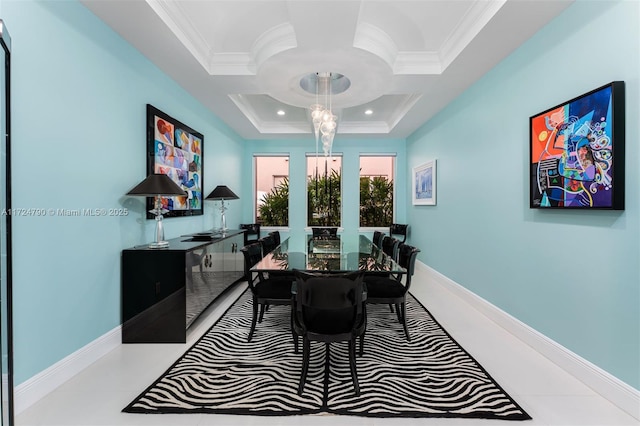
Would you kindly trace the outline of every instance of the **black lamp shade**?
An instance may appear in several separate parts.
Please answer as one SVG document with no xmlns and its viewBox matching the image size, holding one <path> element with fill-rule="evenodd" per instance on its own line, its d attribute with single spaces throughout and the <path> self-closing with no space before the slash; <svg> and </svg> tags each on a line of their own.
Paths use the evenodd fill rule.
<svg viewBox="0 0 640 426">
<path fill-rule="evenodd" d="M 180 196 L 187 196 L 186 192 L 170 178 L 166 175 L 162 174 L 151 174 L 135 187 L 127 193 L 127 195 L 150 196 L 163 195 L 167 196 L 171 195 Z"/>
<path fill-rule="evenodd" d="M 205 199 L 212 200 L 221 200 L 240 199 L 237 195 L 225 185 L 218 185 Z"/>
</svg>

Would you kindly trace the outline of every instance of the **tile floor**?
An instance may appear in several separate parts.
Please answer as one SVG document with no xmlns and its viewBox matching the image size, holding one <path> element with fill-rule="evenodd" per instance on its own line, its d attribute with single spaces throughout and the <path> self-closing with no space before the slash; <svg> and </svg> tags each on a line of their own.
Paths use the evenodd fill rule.
<svg viewBox="0 0 640 426">
<path fill-rule="evenodd" d="M 266 417 L 200 414 L 125 414 L 120 411 L 170 366 L 226 309 L 245 288 L 246 283 L 239 283 L 227 297 L 211 306 L 192 326 L 186 344 L 135 344 L 121 345 L 35 404 L 18 415 L 15 422 L 19 426 L 53 425 L 76 426 L 109 425 L 114 426 L 130 425 L 185 426 L 214 425 L 314 425 L 393 426 L 435 425 L 452 426 L 499 425 L 506 426 L 514 423 L 498 420 L 457 419 L 378 419 L 327 415 L 280 417 Z M 469 305 L 438 284 L 422 280 L 417 272 L 413 281 L 412 292 L 430 311 L 443 326 L 533 418 L 522 425 L 595 426 L 640 425 L 639 421 L 621 410 L 474 309 Z"/>
</svg>

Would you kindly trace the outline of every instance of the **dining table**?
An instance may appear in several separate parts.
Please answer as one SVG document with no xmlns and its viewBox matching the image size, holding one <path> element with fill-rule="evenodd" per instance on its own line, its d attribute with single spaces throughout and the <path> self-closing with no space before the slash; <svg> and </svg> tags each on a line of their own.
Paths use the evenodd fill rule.
<svg viewBox="0 0 640 426">
<path fill-rule="evenodd" d="M 297 270 L 309 272 L 342 273 L 360 271 L 386 273 L 397 275 L 407 274 L 407 270 L 398 264 L 394 259 L 373 243 L 367 235 L 359 233 L 346 233 L 331 237 L 314 237 L 310 234 L 298 235 L 292 235 L 285 239 L 272 251 L 264 255 L 262 259 L 251 268 L 251 272 L 257 273 L 270 272 L 283 272 Z"/>
</svg>

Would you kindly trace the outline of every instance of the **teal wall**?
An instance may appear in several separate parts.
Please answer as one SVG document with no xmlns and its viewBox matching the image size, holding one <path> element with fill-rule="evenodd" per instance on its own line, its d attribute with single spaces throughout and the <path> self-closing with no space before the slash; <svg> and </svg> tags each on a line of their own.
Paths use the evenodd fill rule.
<svg viewBox="0 0 640 426">
<path fill-rule="evenodd" d="M 639 2 L 578 1 L 407 140 L 336 139 L 335 151 L 344 155 L 344 227 L 357 227 L 357 159 L 360 153 L 397 153 L 396 221 L 411 223 L 411 242 L 421 247 L 420 260 L 638 389 L 640 384 L 639 359 L 640 212 L 633 184 L 638 182 L 639 52 Z M 229 204 L 228 226 L 252 221 L 252 154 L 291 152 L 291 229 L 303 229 L 306 224 L 304 202 L 305 154 L 314 151 L 312 139 L 245 142 L 132 47 L 76 1 L 0 1 L 0 10 L 13 38 L 12 75 L 13 206 L 25 208 L 129 208 L 130 214 L 124 217 L 15 217 L 14 222 L 14 280 L 15 384 L 19 384 L 111 330 L 120 324 L 120 250 L 153 240 L 153 221 L 144 220 L 144 201 L 123 195 L 145 176 L 145 103 L 151 104 L 205 134 L 204 180 L 206 193 L 218 184 L 228 184 L 241 198 Z M 627 81 L 627 206 L 624 212 L 544 212 L 528 209 L 528 116 L 613 80 Z M 433 158 L 438 158 L 438 206 L 412 206 L 409 191 L 411 168 Z M 169 219 L 165 224 L 168 238 L 208 228 L 220 222 L 217 206 L 207 201 L 203 217 Z"/>
<path fill-rule="evenodd" d="M 435 157 L 438 161 L 437 206 L 409 206 L 407 216 L 412 226 L 412 242 L 421 247 L 420 260 L 559 343 L 636 388 L 640 388 L 640 249 L 640 216 L 638 190 L 640 62 L 640 3 L 636 1 L 577 1 L 407 140 L 409 169 Z M 626 86 L 626 211 L 542 211 L 529 208 L 528 197 L 528 118 L 532 115 L 614 80 L 625 80 Z"/>
<path fill-rule="evenodd" d="M 14 207 L 54 209 L 109 208 L 127 207 L 131 212 L 126 217 L 15 217 L 13 222 L 15 383 L 19 384 L 118 326 L 120 322 L 120 254 L 122 249 L 154 240 L 154 221 L 145 219 L 144 199 L 123 196 L 146 176 L 145 104 L 149 103 L 204 134 L 204 171 L 205 195 L 221 182 L 240 191 L 243 140 L 77 1 L 6 1 L 2 0 L 2 15 L 13 39 L 12 66 L 12 183 Z M 209 228 L 220 222 L 217 210 L 205 202 L 205 215 L 191 218 L 172 218 L 165 221 L 167 239 Z M 229 225 L 236 226 L 242 203 L 229 203 Z"/>
<path fill-rule="evenodd" d="M 398 223 L 405 223 L 408 192 L 406 179 L 407 173 L 406 144 L 404 139 L 353 139 L 343 138 L 337 135 L 333 145 L 333 153 L 342 156 L 342 192 L 342 227 L 346 229 L 359 229 L 359 167 L 360 155 L 369 154 L 391 154 L 396 155 L 396 184 L 395 188 L 396 206 L 394 219 Z M 266 141 L 254 140 L 247 141 L 246 151 L 242 166 L 247 170 L 253 170 L 253 156 L 259 154 L 289 153 L 290 194 L 289 229 L 292 232 L 304 231 L 307 219 L 306 212 L 306 154 L 315 154 L 315 142 L 311 133 L 307 139 L 283 140 L 270 140 Z M 243 220 L 247 223 L 252 223 L 252 205 L 244 205 Z M 243 193 L 252 193 L 253 183 L 251 179 L 246 179 L 243 183 Z M 289 235 L 287 231 L 282 231 L 283 236 Z"/>
</svg>

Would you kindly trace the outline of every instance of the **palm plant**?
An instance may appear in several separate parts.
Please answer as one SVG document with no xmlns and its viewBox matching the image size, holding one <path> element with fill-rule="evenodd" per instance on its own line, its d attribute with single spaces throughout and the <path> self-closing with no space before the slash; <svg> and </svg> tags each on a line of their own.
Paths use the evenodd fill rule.
<svg viewBox="0 0 640 426">
<path fill-rule="evenodd" d="M 319 175 L 309 179 L 307 186 L 307 198 L 308 226 L 341 226 L 341 220 L 340 212 L 341 206 L 341 175 L 339 171 L 332 170 L 330 175 Z M 393 220 L 393 181 L 381 176 L 371 177 L 360 177 L 360 227 L 389 227 Z M 265 226 L 287 226 L 289 211 L 289 179 L 284 179 L 279 185 L 271 190 L 264 198 L 263 204 L 259 207 L 260 217 L 260 223 Z"/>
<path fill-rule="evenodd" d="M 389 227 L 393 220 L 393 181 L 381 176 L 371 177 L 360 177 L 360 227 Z"/>
<path fill-rule="evenodd" d="M 264 197 L 263 204 L 259 207 L 260 217 L 260 223 L 265 226 L 288 226 L 289 208 L 289 183 L 288 178 L 285 178 Z"/>
<path fill-rule="evenodd" d="M 340 213 L 341 205 L 341 174 L 337 170 L 332 170 L 330 175 L 317 175 L 310 179 L 307 186 L 308 206 L 308 213 L 307 224 L 310 226 L 341 226 L 341 217 Z"/>
</svg>

